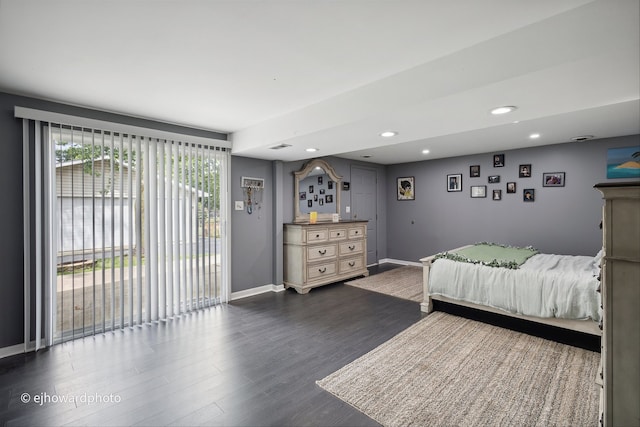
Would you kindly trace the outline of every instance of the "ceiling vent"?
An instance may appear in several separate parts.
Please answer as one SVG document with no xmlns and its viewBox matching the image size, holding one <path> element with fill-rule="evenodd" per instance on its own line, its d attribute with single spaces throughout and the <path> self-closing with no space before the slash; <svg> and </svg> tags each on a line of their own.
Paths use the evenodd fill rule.
<svg viewBox="0 0 640 427">
<path fill-rule="evenodd" d="M 269 147 L 270 149 L 275 150 L 283 149 L 289 147 L 291 147 L 291 145 L 283 143 L 275 146 Z"/>
<path fill-rule="evenodd" d="M 580 142 L 592 139 L 595 137 L 592 135 L 584 135 L 580 136 L 572 137 L 571 140 L 575 142 Z"/>
</svg>

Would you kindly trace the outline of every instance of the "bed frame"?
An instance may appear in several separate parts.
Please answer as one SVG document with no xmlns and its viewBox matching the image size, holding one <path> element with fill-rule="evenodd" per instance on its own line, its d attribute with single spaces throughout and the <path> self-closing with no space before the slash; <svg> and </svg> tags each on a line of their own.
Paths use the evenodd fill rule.
<svg viewBox="0 0 640 427">
<path fill-rule="evenodd" d="M 433 312 L 433 300 L 442 301 L 448 303 L 472 308 L 530 321 L 558 327 L 594 335 L 601 336 L 602 332 L 597 322 L 590 320 L 580 320 L 556 318 L 546 318 L 516 314 L 488 306 L 468 302 L 450 298 L 439 295 L 431 295 L 429 292 L 429 274 L 431 265 L 437 255 L 431 255 L 420 260 L 423 266 L 423 301 L 421 304 L 421 311 L 428 313 Z M 454 252 L 473 246 L 474 245 L 467 245 L 448 251 L 449 253 Z"/>
</svg>

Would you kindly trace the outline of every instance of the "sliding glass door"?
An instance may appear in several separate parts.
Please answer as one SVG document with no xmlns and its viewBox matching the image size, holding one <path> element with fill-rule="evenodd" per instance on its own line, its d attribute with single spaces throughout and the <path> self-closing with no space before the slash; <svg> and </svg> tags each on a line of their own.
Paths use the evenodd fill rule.
<svg viewBox="0 0 640 427">
<path fill-rule="evenodd" d="M 35 169 L 29 189 L 35 188 L 35 195 L 25 197 L 25 203 L 35 215 L 35 224 L 25 227 L 25 236 L 34 244 L 35 260 L 26 260 L 24 276 L 35 270 L 35 277 L 25 278 L 25 299 L 35 300 L 35 313 L 24 315 L 28 322 L 36 325 L 36 349 L 43 334 L 47 345 L 89 335 L 168 319 L 226 301 L 228 290 L 228 237 L 225 233 L 228 208 L 229 149 L 218 144 L 179 138 L 163 138 L 119 130 L 107 130 L 55 121 L 41 122 L 37 120 L 24 125 L 25 132 L 32 131 L 35 147 L 34 163 L 27 166 Z M 45 334 L 37 332 L 44 325 Z M 36 293 L 31 295 L 34 281 Z"/>
</svg>

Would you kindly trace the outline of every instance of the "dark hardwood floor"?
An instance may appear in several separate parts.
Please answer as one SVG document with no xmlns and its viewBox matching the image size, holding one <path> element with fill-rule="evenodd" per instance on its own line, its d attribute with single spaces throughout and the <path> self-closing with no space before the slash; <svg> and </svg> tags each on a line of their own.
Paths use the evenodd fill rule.
<svg viewBox="0 0 640 427">
<path fill-rule="evenodd" d="M 314 289 L 308 295 L 299 295 L 292 290 L 255 296 L 165 322 L 73 341 L 34 353 L 0 359 L 0 421 L 6 426 L 115 425 L 312 426 L 377 426 L 376 422 L 318 387 L 315 382 L 378 346 L 423 317 L 418 303 L 358 289 L 340 283 Z M 474 310 L 441 304 L 436 309 L 597 351 L 599 347 L 599 338 Z M 398 266 L 387 264 L 370 268 L 372 275 Z M 57 399 L 72 399 L 76 402 L 61 402 Z"/>
<path fill-rule="evenodd" d="M 34 353 L 0 359 L 0 419 L 4 425 L 139 425 L 304 426 L 367 426 L 379 424 L 318 387 L 315 382 L 383 343 L 421 318 L 419 304 L 339 284 L 313 289 L 308 295 L 300 295 L 291 290 L 254 296 L 167 322 L 77 340 Z M 392 267 L 388 266 L 369 269 L 375 273 Z M 65 397 L 76 402 L 58 402 Z"/>
</svg>

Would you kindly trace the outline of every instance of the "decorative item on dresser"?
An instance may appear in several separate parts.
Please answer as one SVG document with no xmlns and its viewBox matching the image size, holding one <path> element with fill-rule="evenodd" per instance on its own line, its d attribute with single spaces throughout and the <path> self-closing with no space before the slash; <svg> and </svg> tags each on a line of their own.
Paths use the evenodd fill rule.
<svg viewBox="0 0 640 427">
<path fill-rule="evenodd" d="M 601 353 L 602 372 L 596 381 L 602 385 L 601 394 L 601 426 L 640 426 L 640 215 L 640 181 L 627 183 L 609 183 L 599 184 L 594 187 L 601 192 L 605 201 L 603 212 L 603 236 L 604 252 L 601 281 L 603 320 L 602 348 Z"/>
<path fill-rule="evenodd" d="M 311 288 L 363 275 L 367 277 L 369 273 L 366 267 L 366 221 L 349 221 L 318 223 L 314 224 L 304 223 L 284 224 L 284 287 L 291 287 L 301 294 L 308 293 Z"/>
</svg>

